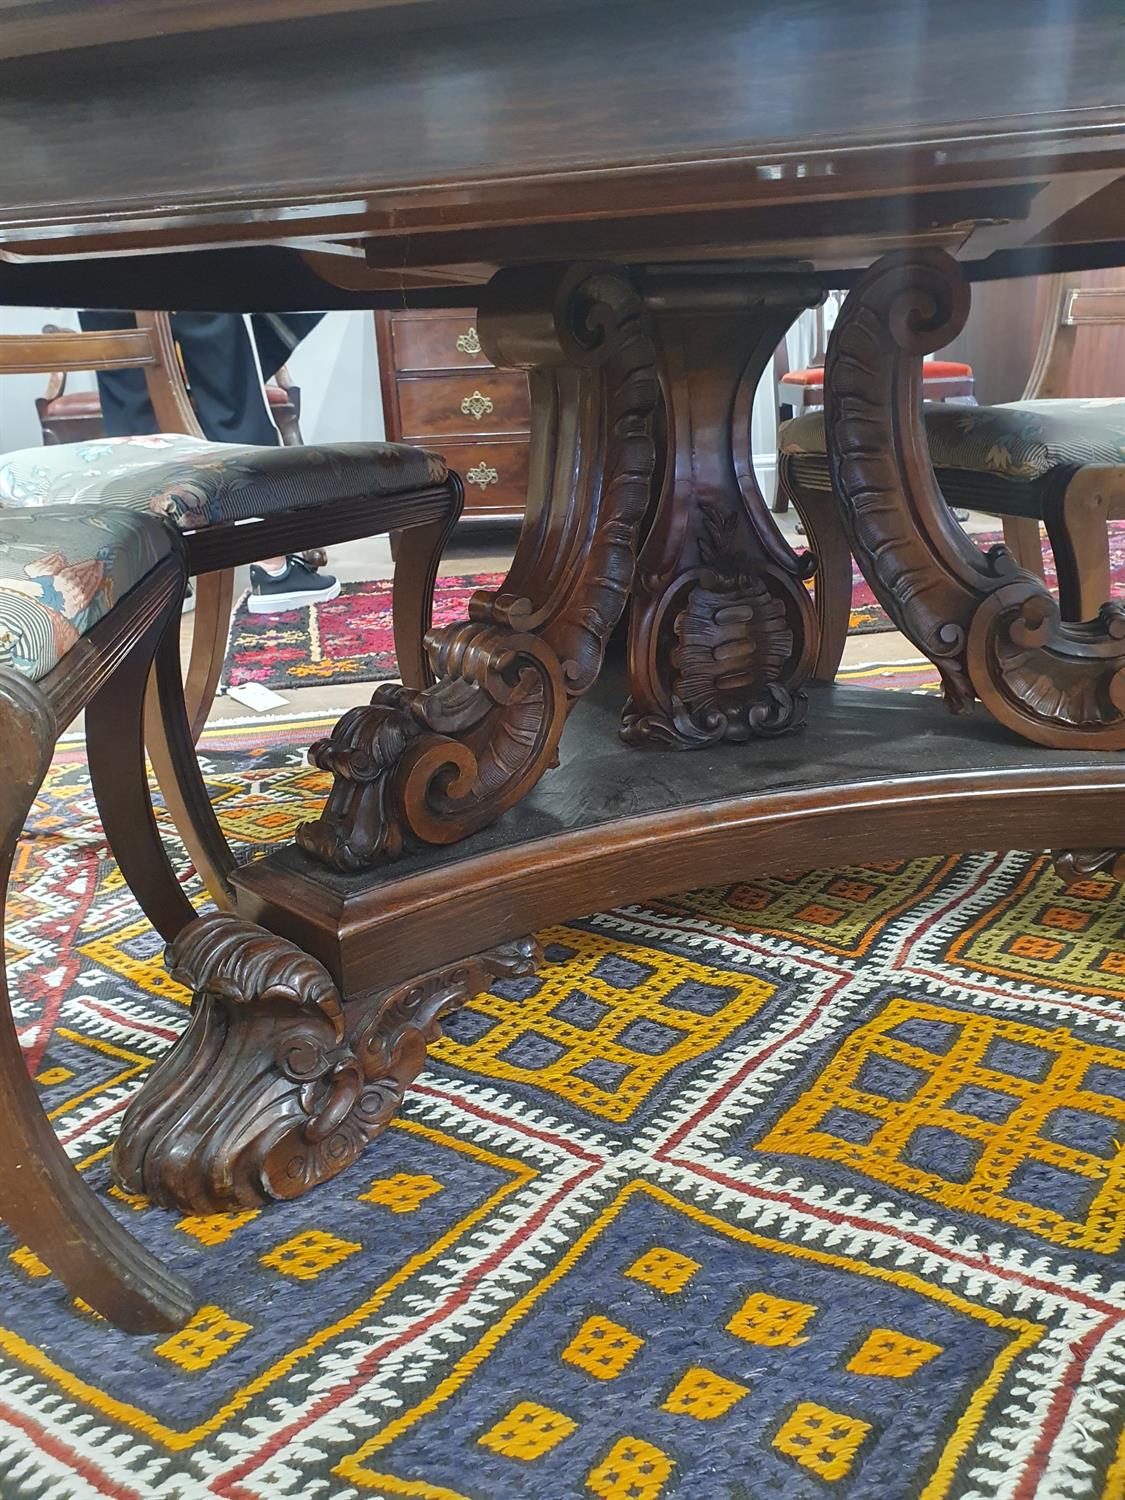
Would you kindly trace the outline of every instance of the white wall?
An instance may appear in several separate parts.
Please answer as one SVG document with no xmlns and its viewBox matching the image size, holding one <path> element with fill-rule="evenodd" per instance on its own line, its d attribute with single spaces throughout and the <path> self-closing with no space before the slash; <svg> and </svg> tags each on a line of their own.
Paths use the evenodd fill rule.
<svg viewBox="0 0 1125 1500">
<path fill-rule="evenodd" d="M 41 433 L 34 403 L 35 398 L 45 393 L 48 377 L 44 375 L 11 374 L 0 377 L 0 454 L 22 448 L 41 446 Z M 0 307 L 0 334 L 37 334 L 49 323 L 64 327 L 78 329 L 77 311 L 66 309 L 20 308 Z M 94 375 L 86 373 L 68 376 L 67 391 L 93 388 Z"/>
<path fill-rule="evenodd" d="M 287 367 L 302 393 L 301 427 L 304 438 L 310 443 L 382 439 L 384 430 L 373 316 L 368 312 L 335 311 L 328 314 L 291 357 Z M 40 445 L 41 435 L 33 400 L 46 390 L 46 375 L 10 375 L 0 378 L 0 453 Z M 77 329 L 78 319 L 75 310 L 0 307 L 0 333 L 39 333 L 47 322 Z M 92 389 L 94 375 L 84 373 L 68 377 L 67 390 Z"/>
</svg>

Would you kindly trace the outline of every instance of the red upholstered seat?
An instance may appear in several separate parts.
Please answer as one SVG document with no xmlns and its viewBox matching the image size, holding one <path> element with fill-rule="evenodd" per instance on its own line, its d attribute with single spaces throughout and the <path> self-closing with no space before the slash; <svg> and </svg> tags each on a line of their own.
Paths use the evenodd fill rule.
<svg viewBox="0 0 1125 1500">
<path fill-rule="evenodd" d="M 971 365 L 954 361 L 934 360 L 923 360 L 923 379 L 972 379 L 972 370 Z M 822 386 L 824 381 L 824 367 L 811 367 L 803 370 L 791 371 L 780 377 L 779 384 L 789 384 L 805 387 Z"/>
<path fill-rule="evenodd" d="M 276 384 L 270 383 L 264 387 L 269 407 L 280 407 L 289 404 L 290 400 L 288 391 Z"/>
<path fill-rule="evenodd" d="M 50 418 L 85 419 L 98 419 L 101 415 L 100 398 L 97 390 L 66 393 L 56 397 L 47 404 L 45 415 Z"/>
</svg>

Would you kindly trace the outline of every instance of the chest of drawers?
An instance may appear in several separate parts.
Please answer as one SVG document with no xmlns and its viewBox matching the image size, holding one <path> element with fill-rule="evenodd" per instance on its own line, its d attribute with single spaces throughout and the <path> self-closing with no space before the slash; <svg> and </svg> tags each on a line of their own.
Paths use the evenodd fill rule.
<svg viewBox="0 0 1125 1500">
<path fill-rule="evenodd" d="M 529 399 L 526 375 L 494 369 L 482 353 L 475 325 L 475 311 L 380 311 L 375 319 L 387 440 L 418 444 L 439 451 L 465 480 L 465 516 L 519 519 L 523 517 L 528 475 Z"/>
</svg>

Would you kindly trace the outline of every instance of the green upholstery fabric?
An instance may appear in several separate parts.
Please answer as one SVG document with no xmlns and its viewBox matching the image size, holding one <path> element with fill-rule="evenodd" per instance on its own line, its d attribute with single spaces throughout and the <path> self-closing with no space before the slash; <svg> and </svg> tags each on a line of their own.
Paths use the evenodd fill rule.
<svg viewBox="0 0 1125 1500">
<path fill-rule="evenodd" d="M 406 492 L 443 483 L 448 473 L 444 460 L 435 453 L 403 445 L 380 443 L 350 443 L 325 446 L 259 447 L 211 443 L 187 436 L 160 435 L 114 439 L 20 450 L 0 456 L 0 508 L 25 508 L 76 502 L 116 505 L 169 517 L 184 531 L 338 501 Z"/>
<path fill-rule="evenodd" d="M 36 681 L 57 665 L 78 640 L 177 546 L 174 533 L 159 518 L 116 508 L 65 505 L 44 507 L 31 511 L 0 511 L 0 666 L 13 669 Z"/>
<path fill-rule="evenodd" d="M 950 469 L 1014 481 L 1035 481 L 1057 470 L 1092 465 L 1125 465 L 1125 399 L 1107 399 L 1030 401 L 977 407 L 932 402 L 924 407 L 924 418 L 933 466 L 938 470 Z M 826 453 L 823 412 L 805 414 L 782 425 L 778 438 L 782 454 L 822 454 Z"/>
</svg>

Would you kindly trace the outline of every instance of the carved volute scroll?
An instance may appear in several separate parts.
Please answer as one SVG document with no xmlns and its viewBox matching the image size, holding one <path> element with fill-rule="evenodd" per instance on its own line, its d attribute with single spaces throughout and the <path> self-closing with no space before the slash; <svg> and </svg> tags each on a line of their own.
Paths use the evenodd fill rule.
<svg viewBox="0 0 1125 1500">
<path fill-rule="evenodd" d="M 1063 623 L 1055 600 L 1041 580 L 1020 569 L 1003 546 L 982 553 L 958 525 L 941 494 L 931 465 L 921 412 L 921 357 L 955 338 L 968 313 L 969 290 L 961 270 L 942 250 L 922 250 L 891 254 L 876 263 L 849 293 L 830 340 L 826 368 L 826 432 L 834 484 L 854 554 L 878 599 L 895 623 L 939 668 L 947 704 L 953 711 L 966 711 L 978 697 L 1005 726 L 1042 745 L 1114 749 L 1125 747 L 1125 608 L 1107 602 L 1095 621 Z"/>
<path fill-rule="evenodd" d="M 622 613 L 632 578 L 637 530 L 649 499 L 653 462 L 652 416 L 658 397 L 655 358 L 642 301 L 628 278 L 610 267 L 505 269 L 485 288 L 478 325 L 482 345 L 495 364 L 529 371 L 533 412 L 529 488 L 524 525 L 510 572 L 500 590 L 474 595 L 468 622 L 432 630 L 425 644 L 437 682 L 422 692 L 389 685 L 376 690 L 371 706 L 350 711 L 309 758 L 336 778 L 323 815 L 297 832 L 307 853 L 342 870 L 357 870 L 398 855 L 410 843 L 441 844 L 455 841 L 491 822 L 525 795 L 553 762 L 569 706 L 595 682 L 609 635 Z"/>
<path fill-rule="evenodd" d="M 427 1044 L 441 1035 L 440 1018 L 489 986 L 495 978 L 533 974 L 541 956 L 532 940 L 521 940 L 431 972 L 415 980 L 350 1001 L 345 1011 L 328 971 L 292 943 L 245 920 L 224 914 L 197 919 L 166 950 L 171 975 L 194 992 L 192 1015 L 186 1034 L 154 1071 L 127 1111 L 114 1155 L 114 1171 L 120 1185 L 182 1212 L 207 1213 L 255 1207 L 271 1200 L 294 1198 L 345 1169 L 388 1124 L 409 1085 L 424 1065 Z"/>
<path fill-rule="evenodd" d="M 750 458 L 750 407 L 760 378 L 781 338 L 802 309 L 821 300 L 820 286 L 808 280 L 756 279 L 724 269 L 649 274 L 644 287 L 656 331 L 668 420 L 667 462 L 655 519 L 638 561 L 629 639 L 630 698 L 621 731 L 625 740 L 684 749 L 789 730 L 802 722 L 805 704 L 803 687 L 818 647 L 815 611 L 803 581 L 815 562 L 790 551 L 759 491 Z"/>
</svg>

